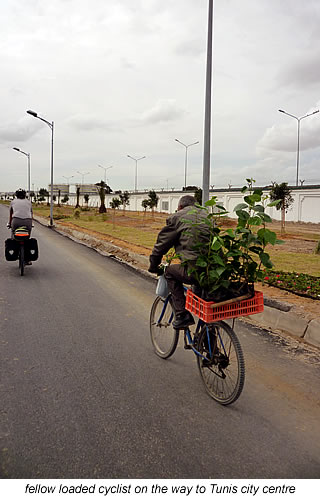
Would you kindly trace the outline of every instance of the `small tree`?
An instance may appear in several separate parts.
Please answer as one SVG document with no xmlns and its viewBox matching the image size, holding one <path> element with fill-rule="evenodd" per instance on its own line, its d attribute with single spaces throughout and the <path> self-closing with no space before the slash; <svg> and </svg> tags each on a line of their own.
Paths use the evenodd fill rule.
<svg viewBox="0 0 320 499">
<path fill-rule="evenodd" d="M 148 194 L 149 198 L 148 203 L 149 201 L 149 206 L 152 211 L 152 214 L 154 218 L 154 208 L 157 207 L 159 199 L 159 198 L 155 192 L 154 190 L 150 190 Z"/>
<path fill-rule="evenodd" d="M 49 204 L 49 194 L 48 190 L 44 188 L 40 188 L 39 190 L 39 194 L 38 199 L 40 201 L 44 201 L 47 196 L 48 199 L 47 204 Z"/>
<path fill-rule="evenodd" d="M 272 188 L 270 192 L 270 197 L 271 201 L 277 201 L 278 199 L 278 204 L 276 205 L 276 209 L 281 211 L 281 233 L 285 233 L 285 214 L 294 201 L 293 197 L 291 196 L 291 192 L 286 182 L 279 184 L 272 182 Z"/>
<path fill-rule="evenodd" d="M 89 194 L 85 194 L 84 197 L 85 204 L 87 205 L 88 208 L 89 197 Z"/>
<path fill-rule="evenodd" d="M 118 209 L 122 203 L 120 199 L 118 198 L 112 198 L 112 199 L 110 203 L 110 207 L 115 210 L 116 209 Z"/>
<path fill-rule="evenodd" d="M 144 209 L 144 216 L 146 215 L 146 211 L 149 206 L 149 201 L 148 199 L 144 199 L 141 204 Z"/>
<path fill-rule="evenodd" d="M 70 200 L 69 199 L 68 195 L 65 195 L 61 200 L 62 203 L 66 203 Z"/>
<path fill-rule="evenodd" d="M 120 201 L 123 207 L 123 214 L 124 216 L 125 209 L 128 204 L 129 206 L 130 200 L 129 202 L 130 196 L 128 192 L 129 191 L 124 191 L 124 192 L 119 194 Z"/>
</svg>

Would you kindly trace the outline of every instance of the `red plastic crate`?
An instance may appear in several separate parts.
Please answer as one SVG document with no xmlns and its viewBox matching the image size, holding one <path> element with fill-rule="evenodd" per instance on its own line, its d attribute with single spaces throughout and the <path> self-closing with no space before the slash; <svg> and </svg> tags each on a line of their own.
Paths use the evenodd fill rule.
<svg viewBox="0 0 320 499">
<path fill-rule="evenodd" d="M 186 310 L 187 310 L 207 323 L 238 317 L 256 314 L 264 311 L 263 293 L 255 290 L 255 295 L 251 298 L 240 301 L 219 306 L 215 309 L 210 306 L 216 302 L 209 302 L 202 299 L 196 295 L 188 288 L 186 296 Z"/>
</svg>

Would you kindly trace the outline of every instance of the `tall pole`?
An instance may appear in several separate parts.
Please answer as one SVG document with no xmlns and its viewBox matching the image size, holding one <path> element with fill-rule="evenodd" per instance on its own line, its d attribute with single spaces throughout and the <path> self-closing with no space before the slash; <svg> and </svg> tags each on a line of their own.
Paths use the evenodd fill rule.
<svg viewBox="0 0 320 499">
<path fill-rule="evenodd" d="M 210 157 L 211 135 L 211 97 L 212 75 L 212 42 L 213 20 L 213 0 L 209 0 L 208 13 L 208 26 L 207 49 L 206 81 L 205 108 L 204 133 L 204 141 L 203 164 L 202 199 L 202 204 L 209 200 L 210 167 Z"/>
<path fill-rule="evenodd" d="M 135 187 L 134 189 L 136 193 L 137 190 L 137 167 L 138 161 L 146 158 L 146 156 L 141 157 L 139 158 L 135 158 L 129 155 L 126 156 L 135 161 Z"/>
<path fill-rule="evenodd" d="M 13 149 L 27 156 L 28 160 L 28 196 L 30 199 L 30 153 L 27 153 L 16 147 L 13 147 Z"/>
<path fill-rule="evenodd" d="M 184 186 L 186 189 L 187 181 L 187 162 L 188 148 L 193 145 L 195 145 L 199 143 L 199 141 L 197 141 L 193 143 L 186 145 L 188 144 L 185 144 L 179 140 L 177 139 L 174 140 L 176 141 L 181 144 L 181 145 L 185 147 L 185 159 L 184 176 Z"/>
<path fill-rule="evenodd" d="M 104 169 L 104 180 L 105 184 L 107 183 L 106 172 L 108 169 L 113 168 L 113 166 L 105 167 L 101 165 L 99 165 L 97 166 L 103 169 Z"/>
<path fill-rule="evenodd" d="M 54 226 L 53 221 L 53 150 L 54 128 L 54 121 L 50 122 L 45 119 L 41 117 L 35 112 L 31 110 L 27 110 L 27 114 L 33 115 L 32 116 L 39 119 L 47 124 L 51 130 L 51 169 L 50 167 L 51 173 L 51 190 L 50 211 L 50 222 L 49 226 L 52 228 Z"/>
<path fill-rule="evenodd" d="M 301 120 L 305 118 L 313 115 L 319 112 L 319 110 L 315 110 L 314 112 L 308 114 L 301 117 L 298 117 L 287 112 L 283 110 L 279 109 L 278 111 L 291 117 L 292 117 L 297 120 L 297 151 L 296 172 L 296 186 L 298 186 L 299 182 L 299 166 L 300 146 L 300 124 Z"/>
<path fill-rule="evenodd" d="M 54 150 L 53 146 L 54 140 L 54 123 L 52 120 L 51 127 L 51 189 L 50 216 L 50 225 L 52 228 L 53 224 L 53 156 Z"/>
</svg>

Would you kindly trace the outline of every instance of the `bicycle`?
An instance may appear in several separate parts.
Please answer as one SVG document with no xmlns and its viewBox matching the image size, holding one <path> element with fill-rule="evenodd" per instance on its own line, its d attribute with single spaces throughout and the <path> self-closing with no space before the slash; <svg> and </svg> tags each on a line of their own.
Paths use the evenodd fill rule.
<svg viewBox="0 0 320 499">
<path fill-rule="evenodd" d="M 208 394 L 216 401 L 223 405 L 228 405 L 236 401 L 243 390 L 245 378 L 245 365 L 243 351 L 239 340 L 234 330 L 235 317 L 243 316 L 263 312 L 263 293 L 255 291 L 254 297 L 242 300 L 219 303 L 208 302 L 200 298 L 189 289 L 185 287 L 186 295 L 186 309 L 198 318 L 194 334 L 189 327 L 183 328 L 184 334 L 184 348 L 193 351 L 197 357 L 197 363 L 202 381 Z M 176 350 L 179 339 L 179 330 L 173 328 L 172 323 L 174 315 L 170 293 L 165 299 L 157 296 L 152 306 L 150 314 L 150 330 L 151 340 L 156 354 L 163 359 L 168 359 Z M 233 319 L 232 327 L 221 319 Z"/>
<path fill-rule="evenodd" d="M 13 233 L 13 239 L 6 239 L 6 259 L 10 261 L 18 260 L 19 264 L 20 275 L 23 276 L 26 263 L 26 261 L 35 260 L 38 258 L 38 248 L 36 239 L 30 237 L 30 232 L 26 226 L 20 226 L 15 229 Z M 11 228 L 10 224 L 6 224 L 9 230 Z"/>
</svg>

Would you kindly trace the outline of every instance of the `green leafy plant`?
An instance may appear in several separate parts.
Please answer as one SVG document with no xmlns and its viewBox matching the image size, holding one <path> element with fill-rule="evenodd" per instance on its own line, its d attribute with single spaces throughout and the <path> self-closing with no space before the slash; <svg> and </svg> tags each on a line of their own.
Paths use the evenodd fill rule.
<svg viewBox="0 0 320 499">
<path fill-rule="evenodd" d="M 254 283 L 264 279 L 263 268 L 271 269 L 273 265 L 266 250 L 268 244 L 274 245 L 279 243 L 276 234 L 267 228 L 266 224 L 272 221 L 270 217 L 265 211 L 266 207 L 278 205 L 278 200 L 267 204 L 268 196 L 264 196 L 262 190 L 253 188 L 254 179 L 247 179 L 247 186 L 243 187 L 242 192 L 244 196 L 243 202 L 238 204 L 234 209 L 238 219 L 236 228 L 224 230 L 219 227 L 220 223 L 219 219 L 228 213 L 223 206 L 219 205 L 216 196 L 205 203 L 205 207 L 199 207 L 206 211 L 206 217 L 200 222 L 190 222 L 194 229 L 198 227 L 199 234 L 201 230 L 201 226 L 204 222 L 209 229 L 206 241 L 196 238 L 194 249 L 198 255 L 197 260 L 189 263 L 188 268 L 189 274 L 194 276 L 198 284 L 204 292 L 204 297 L 219 301 L 252 292 Z"/>
</svg>

